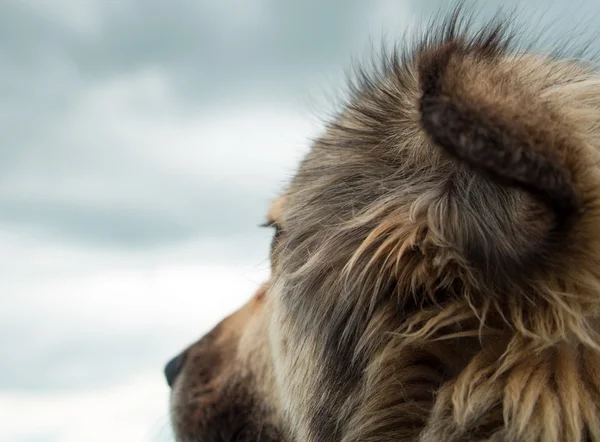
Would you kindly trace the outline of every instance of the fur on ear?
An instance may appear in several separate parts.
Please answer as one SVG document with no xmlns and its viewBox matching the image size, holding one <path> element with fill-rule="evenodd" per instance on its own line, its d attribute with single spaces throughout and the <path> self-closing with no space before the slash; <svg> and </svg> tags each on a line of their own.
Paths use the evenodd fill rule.
<svg viewBox="0 0 600 442">
<path fill-rule="evenodd" d="M 493 179 L 510 186 L 520 187 L 538 197 L 554 210 L 560 227 L 575 215 L 582 210 L 581 200 L 571 182 L 570 172 L 562 165 L 544 154 L 544 149 L 556 144 L 552 133 L 545 134 L 539 139 L 518 127 L 521 122 L 509 120 L 510 116 L 506 116 L 506 121 L 499 121 L 498 115 L 487 116 L 479 103 L 468 103 L 469 97 L 452 97 L 452 90 L 445 90 L 444 76 L 453 55 L 461 55 L 456 53 L 458 48 L 455 43 L 450 42 L 436 54 L 430 54 L 431 58 L 425 61 L 421 67 L 421 82 L 423 93 L 420 103 L 421 121 L 423 127 L 434 143 L 453 156 L 479 171 L 489 175 Z M 551 116 L 537 115 L 532 117 L 532 124 L 552 124 L 544 119 Z M 501 114 L 502 102 L 497 103 Z"/>
<path fill-rule="evenodd" d="M 455 192 L 444 197 L 451 200 L 439 213 L 445 213 L 446 220 L 433 220 L 433 227 L 442 242 L 455 246 L 470 266 L 483 272 L 485 279 L 500 274 L 501 278 L 519 276 L 529 265 L 538 265 L 558 247 L 563 244 L 574 223 L 584 211 L 582 196 L 576 186 L 581 150 L 577 134 L 555 104 L 541 97 L 543 90 L 540 84 L 527 78 L 529 59 L 525 56 L 509 55 L 507 49 L 508 41 L 501 26 L 487 28 L 478 35 L 470 38 L 455 32 L 456 22 L 451 21 L 442 42 L 422 49 L 418 57 L 418 75 L 421 92 L 419 103 L 420 124 L 431 143 L 457 162 L 462 173 L 455 174 L 453 186 L 469 187 L 469 191 Z"/>
</svg>

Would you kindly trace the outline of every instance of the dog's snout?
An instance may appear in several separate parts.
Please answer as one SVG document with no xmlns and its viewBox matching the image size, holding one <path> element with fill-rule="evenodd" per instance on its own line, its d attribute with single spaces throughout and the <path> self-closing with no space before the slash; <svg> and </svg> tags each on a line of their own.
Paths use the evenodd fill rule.
<svg viewBox="0 0 600 442">
<path fill-rule="evenodd" d="M 185 363 L 186 353 L 184 352 L 170 360 L 166 365 L 164 369 L 164 374 L 168 383 L 169 387 L 172 387 L 177 377 L 180 373 Z"/>
</svg>

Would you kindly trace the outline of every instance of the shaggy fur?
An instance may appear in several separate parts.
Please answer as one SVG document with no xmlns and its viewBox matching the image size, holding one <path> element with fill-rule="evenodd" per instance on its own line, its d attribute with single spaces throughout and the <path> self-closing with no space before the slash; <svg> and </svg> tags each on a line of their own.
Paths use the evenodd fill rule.
<svg viewBox="0 0 600 442">
<path fill-rule="evenodd" d="M 471 441 L 600 441 L 600 342 L 598 317 L 600 305 L 600 73 L 590 64 L 517 52 L 503 26 L 491 24 L 473 33 L 458 11 L 410 50 L 393 52 L 375 73 L 359 74 L 346 108 L 331 122 L 309 152 L 282 198 L 275 205 L 268 224 L 277 227 L 272 253 L 273 278 L 236 327 L 226 383 L 249 378 L 243 389 L 252 399 L 254 419 L 267 424 L 276 439 L 298 442 Z M 226 441 L 200 429 L 179 438 L 183 441 Z M 176 391 L 184 391 L 199 366 L 188 363 Z M 199 406 L 174 401 L 175 415 L 183 409 L 201 413 Z M 243 440 L 261 440 L 252 431 Z"/>
</svg>

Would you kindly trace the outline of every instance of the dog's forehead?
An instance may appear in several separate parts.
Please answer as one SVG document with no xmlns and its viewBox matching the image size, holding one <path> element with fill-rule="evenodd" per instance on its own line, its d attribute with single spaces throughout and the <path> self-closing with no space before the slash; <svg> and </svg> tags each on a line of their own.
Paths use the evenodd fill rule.
<svg viewBox="0 0 600 442">
<path fill-rule="evenodd" d="M 281 219 L 285 204 L 285 196 L 279 196 L 271 202 L 271 204 L 267 212 L 267 218 L 269 222 L 273 222 L 278 223 Z"/>
</svg>

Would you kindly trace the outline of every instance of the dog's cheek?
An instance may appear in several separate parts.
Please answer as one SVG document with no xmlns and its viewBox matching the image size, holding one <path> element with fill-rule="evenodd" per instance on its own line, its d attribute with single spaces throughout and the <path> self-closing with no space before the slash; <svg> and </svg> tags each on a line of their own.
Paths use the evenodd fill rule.
<svg viewBox="0 0 600 442">
<path fill-rule="evenodd" d="M 270 323 L 269 332 L 270 344 L 273 357 L 273 372 L 281 414 L 285 417 L 286 425 L 293 436 L 293 440 L 314 442 L 313 433 L 309 424 L 313 419 L 312 412 L 315 408 L 317 395 L 326 393 L 323 389 L 326 385 L 320 381 L 323 377 L 320 368 L 324 365 L 319 363 L 317 352 L 317 346 L 312 337 L 304 336 L 292 326 L 294 321 L 287 317 L 282 310 L 275 308 Z"/>
<path fill-rule="evenodd" d="M 272 313 L 270 303 L 264 302 L 264 299 L 256 299 L 253 305 L 252 312 L 239 339 L 236 361 L 239 366 L 239 374 L 252 378 L 252 393 L 260 408 L 267 411 L 269 415 L 269 421 L 276 427 L 281 427 L 282 417 L 278 385 L 275 374 L 275 362 L 278 358 L 271 344 L 270 334 Z"/>
</svg>

